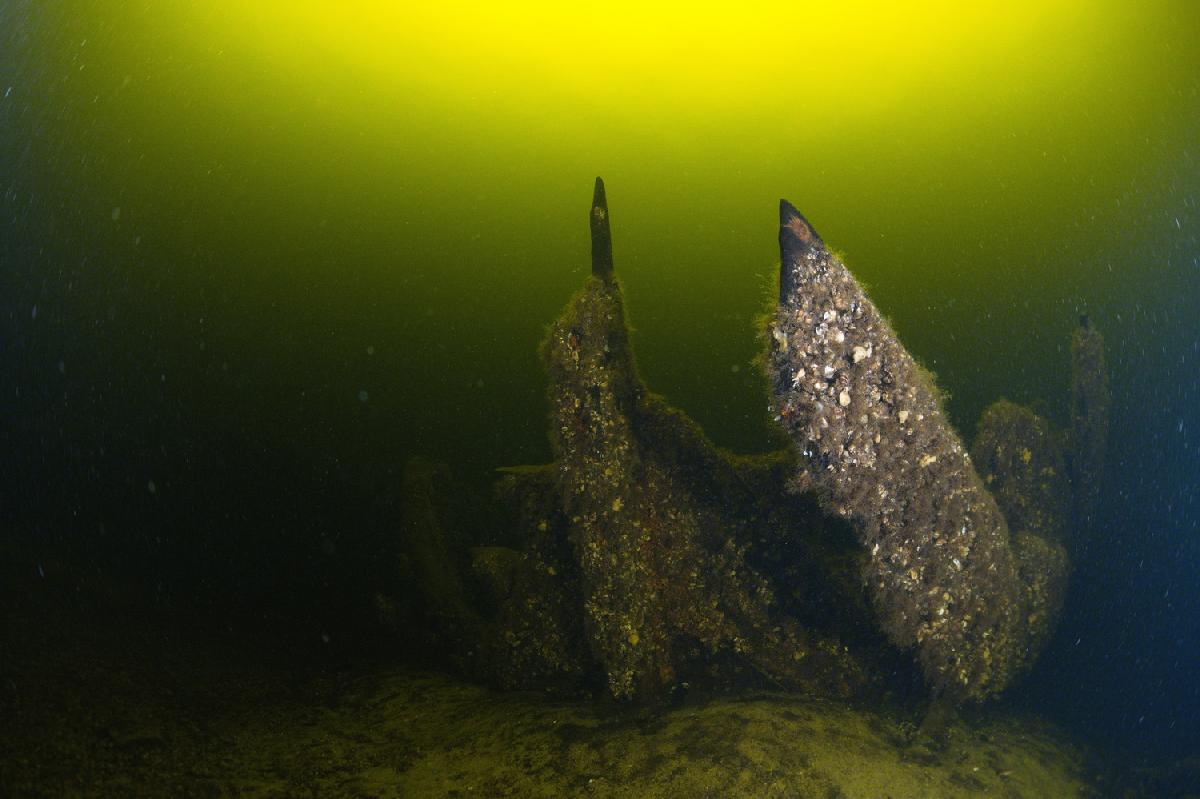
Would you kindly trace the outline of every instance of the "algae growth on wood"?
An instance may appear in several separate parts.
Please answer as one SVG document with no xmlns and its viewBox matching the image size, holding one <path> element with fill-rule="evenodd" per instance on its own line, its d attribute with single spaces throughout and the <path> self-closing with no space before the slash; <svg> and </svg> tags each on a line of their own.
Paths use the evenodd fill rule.
<svg viewBox="0 0 1200 799">
<path fill-rule="evenodd" d="M 1019 508 L 1036 522 L 1012 535 L 1004 513 L 977 473 L 967 449 L 946 418 L 932 375 L 918 365 L 850 272 L 789 202 L 780 202 L 780 294 L 778 310 L 770 322 L 768 369 L 775 417 L 791 437 L 802 461 L 793 486 L 816 491 L 830 511 L 853 522 L 871 558 L 865 574 L 883 627 L 895 645 L 916 648 L 925 677 L 936 692 L 955 700 L 984 698 L 1003 690 L 1031 661 L 1044 642 L 1061 601 L 1068 564 L 1065 550 L 1053 538 L 1063 515 L 1052 485 L 1038 497 L 1028 483 L 1019 486 L 1013 468 L 1001 472 L 1011 489 L 1010 513 L 1016 515 L 1019 499 L 1049 506 Z M 1015 425 L 994 414 L 983 426 L 984 435 L 1020 436 L 1023 426 L 1039 437 L 1037 420 Z M 1009 441 L 1031 461 L 1034 448 L 1062 469 L 1062 456 L 1049 451 L 1046 434 L 1028 447 Z"/>
<path fill-rule="evenodd" d="M 464 538 L 436 509 L 451 507 L 445 499 L 408 497 L 431 527 L 424 535 L 407 535 L 405 560 L 423 579 L 404 582 L 426 592 L 443 640 L 448 627 L 458 631 L 451 663 L 504 688 L 543 688 L 566 694 L 600 692 L 622 700 L 661 702 L 686 685 L 760 684 L 840 697 L 907 693 L 916 683 L 910 649 L 935 696 L 951 704 L 995 695 L 1031 665 L 1055 627 L 1069 569 L 1066 545 L 1084 533 L 1073 477 L 1101 469 L 1107 405 L 1100 338 L 1091 330 L 1078 335 L 1074 371 L 1076 409 L 1069 434 L 1027 408 L 1001 400 L 984 412 L 971 455 L 945 418 L 938 391 L 846 269 L 790 204 L 782 205 L 780 301 L 770 324 L 766 364 L 776 417 L 794 446 L 763 455 L 739 456 L 714 446 L 695 421 L 648 389 L 636 366 L 612 254 L 611 222 L 603 184 L 598 178 L 589 214 L 593 273 L 550 326 L 541 352 L 547 375 L 553 464 L 505 468 L 495 491 L 510 528 L 500 541 L 475 540 L 470 557 L 450 564 L 444 537 Z M 405 481 L 434 491 L 436 482 Z"/>
<path fill-rule="evenodd" d="M 609 216 L 602 182 L 598 178 L 590 216 L 593 241 L 593 275 L 551 328 L 542 350 L 550 381 L 551 437 L 557 461 L 558 488 L 580 567 L 584 594 L 585 624 L 592 653 L 605 672 L 609 691 L 618 698 L 659 699 L 678 681 L 678 672 L 689 648 L 698 646 L 705 655 L 730 651 L 779 684 L 839 692 L 853 691 L 865 681 L 863 666 L 838 640 L 818 635 L 777 610 L 772 583 L 746 560 L 750 542 L 767 534 L 761 528 L 779 522 L 779 514 L 770 514 L 770 498 L 753 494 L 747 473 L 765 465 L 732 457 L 713 446 L 694 421 L 646 389 L 634 365 L 619 287 L 614 277 Z"/>
</svg>

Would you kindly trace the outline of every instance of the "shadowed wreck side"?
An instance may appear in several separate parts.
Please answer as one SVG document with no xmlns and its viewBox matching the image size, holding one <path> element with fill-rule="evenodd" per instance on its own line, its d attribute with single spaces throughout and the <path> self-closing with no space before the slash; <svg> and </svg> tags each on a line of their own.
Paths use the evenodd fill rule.
<svg viewBox="0 0 1200 799">
<path fill-rule="evenodd" d="M 417 462 L 406 469 L 400 579 L 377 599 L 381 613 L 402 629 L 423 628 L 455 667 L 505 688 L 543 689 L 566 695 L 600 690 L 617 699 L 657 704 L 694 686 L 766 685 L 828 696 L 877 696 L 918 686 L 911 650 L 940 709 L 997 694 L 1031 664 L 1055 628 L 1068 572 L 1066 545 L 1087 534 L 1103 462 L 1109 404 L 1101 336 L 1084 325 L 1075 335 L 1072 428 L 1062 432 L 1029 408 L 999 399 L 981 417 L 970 455 L 944 416 L 939 393 L 844 266 L 790 204 L 781 205 L 781 295 L 770 324 L 765 362 L 775 417 L 793 444 L 770 454 L 736 455 L 714 445 L 696 422 L 649 389 L 638 372 L 613 259 L 610 221 L 603 183 L 597 179 L 590 212 L 592 273 L 548 329 L 540 351 L 547 375 L 552 464 L 504 468 L 496 490 L 498 528 L 485 539 L 471 531 L 446 470 Z M 931 732 L 946 714 L 931 712 L 923 729 Z"/>
<path fill-rule="evenodd" d="M 1061 545 L 1026 532 L 1012 537 L 1001 508 L 978 476 L 966 448 L 945 417 L 933 378 L 915 362 L 852 275 L 790 203 L 780 202 L 780 305 L 770 323 L 767 368 L 773 399 L 772 411 L 801 457 L 793 488 L 815 490 L 828 510 L 854 523 L 861 544 L 869 553 L 865 576 L 882 626 L 894 645 L 916 648 L 922 671 L 936 694 L 955 700 L 981 699 L 999 692 L 1032 661 L 1052 622 L 1065 582 L 1068 561 Z"/>
<path fill-rule="evenodd" d="M 678 681 L 678 670 L 690 650 L 733 653 L 776 684 L 844 694 L 860 690 L 868 680 L 862 663 L 837 639 L 816 634 L 779 610 L 771 582 L 747 561 L 748 542 L 777 538 L 774 527 L 790 528 L 798 521 L 777 508 L 784 495 L 752 489 L 777 471 L 780 458 L 739 459 L 716 449 L 692 420 L 646 388 L 635 367 L 619 286 L 613 275 L 610 228 L 603 184 L 598 178 L 589 218 L 592 235 L 592 276 L 550 328 L 541 352 L 547 367 L 557 490 L 579 565 L 586 637 L 613 697 L 647 700 L 662 698 Z"/>
</svg>

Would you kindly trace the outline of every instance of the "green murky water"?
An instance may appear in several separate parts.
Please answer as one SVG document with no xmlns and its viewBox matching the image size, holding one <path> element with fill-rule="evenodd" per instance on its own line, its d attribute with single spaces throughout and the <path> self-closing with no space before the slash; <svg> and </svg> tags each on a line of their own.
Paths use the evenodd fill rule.
<svg viewBox="0 0 1200 799">
<path fill-rule="evenodd" d="M 842 13 L 815 5 L 600 13 L 465 4 L 448 13 L 353 3 L 342 15 L 319 4 L 64 3 L 15 2 L 0 8 L 0 277 L 4 475 L 1 508 L 28 575 L 64 552 L 146 591 L 165 607 L 248 608 L 247 619 L 280 621 L 304 640 L 348 640 L 361 599 L 346 587 L 390 568 L 376 556 L 388 533 L 379 511 L 409 456 L 428 455 L 482 485 L 497 466 L 547 461 L 545 382 L 536 345 L 588 270 L 587 204 L 596 174 L 607 182 L 615 249 L 640 368 L 649 385 L 692 415 L 717 443 L 745 453 L 771 447 L 755 327 L 778 267 L 776 202 L 790 198 L 847 261 L 913 353 L 938 374 L 954 422 L 967 433 L 985 405 L 1002 395 L 1066 419 L 1069 333 L 1083 312 L 1107 338 L 1115 405 L 1104 529 L 1078 563 L 1065 620 L 1025 699 L 1058 698 L 1057 718 L 1124 744 L 1196 754 L 1196 661 L 1196 505 L 1197 355 L 1200 18 L 1190 3 L 1053 3 L 969 13 L 930 3 L 905 14 L 856 3 Z M 1104 709 L 1131 673 L 1139 690 Z"/>
<path fill-rule="evenodd" d="M 189 3 L 167 12 L 122 3 L 11 14 L 12 64 L 4 113 L 23 144 L 13 174 L 14 209 L 30 201 L 54 209 L 56 234 L 41 259 L 62 273 L 42 290 L 62 296 L 63 314 L 100 325 L 106 347 L 144 350 L 190 417 L 207 407 L 260 408 L 274 434 L 322 448 L 386 439 L 481 465 L 542 456 L 540 376 L 533 353 L 543 326 L 578 282 L 586 265 L 586 210 L 592 176 L 603 174 L 611 190 L 618 266 L 627 289 L 642 365 L 652 385 L 694 412 L 719 441 L 742 449 L 761 444 L 758 377 L 745 367 L 757 348 L 752 323 L 775 263 L 774 206 L 781 195 L 794 201 L 853 265 L 914 350 L 944 376 L 964 421 L 997 394 L 1062 396 L 1060 347 L 1079 310 L 1115 315 L 1130 298 L 1166 302 L 1182 277 L 1142 245 L 1158 232 L 1169 245 L 1175 197 L 1165 195 L 1195 128 L 1193 16 L 1183 4 L 1137 13 L 1115 4 L 1050 21 L 1010 49 L 917 75 L 875 107 L 853 114 L 855 98 L 805 89 L 838 69 L 805 64 L 805 31 L 779 59 L 773 85 L 740 108 L 721 99 L 682 108 L 669 97 L 637 96 L 623 112 L 620 96 L 567 96 L 465 76 L 447 97 L 315 52 L 301 66 L 264 52 L 231 9 L 221 26 Z M 579 57 L 606 71 L 605 42 Z M 69 363 L 71 374 L 88 367 L 86 350 Z"/>
</svg>

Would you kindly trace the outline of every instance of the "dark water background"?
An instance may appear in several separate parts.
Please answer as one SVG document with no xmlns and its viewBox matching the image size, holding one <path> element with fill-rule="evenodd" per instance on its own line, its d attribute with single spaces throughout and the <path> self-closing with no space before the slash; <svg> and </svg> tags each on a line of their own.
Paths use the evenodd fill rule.
<svg viewBox="0 0 1200 799">
<path fill-rule="evenodd" d="M 718 443 L 743 452 L 770 447 L 754 325 L 776 266 L 775 207 L 780 195 L 796 203 L 860 276 L 912 351 L 937 373 L 964 434 L 990 400 L 1041 401 L 1051 419 L 1067 421 L 1069 334 L 1081 312 L 1106 336 L 1114 406 L 1100 523 L 1076 561 L 1065 619 L 1035 674 L 1012 695 L 1099 743 L 1180 756 L 1200 753 L 1200 315 L 1200 15 L 1192 3 L 1066 5 L 1016 32 L 981 33 L 916 70 L 919 18 L 888 45 L 896 60 L 854 65 L 873 45 L 821 48 L 821 31 L 799 30 L 745 93 L 687 83 L 688 64 L 633 82 L 598 42 L 567 65 L 586 77 L 579 95 L 462 54 L 459 75 L 422 52 L 396 55 L 394 76 L 326 51 L 256 50 L 251 28 L 223 4 L 0 3 L 0 504 L 5 533 L 30 543 L 29 571 L 79 559 L 157 602 L 246 627 L 268 623 L 314 641 L 352 639 L 369 602 L 360 587 L 388 566 L 388 500 L 406 458 L 425 453 L 482 487 L 495 466 L 546 461 L 544 383 L 535 351 L 544 328 L 587 274 L 587 206 L 595 174 L 607 180 L 617 261 L 646 381 L 699 420 Z"/>
</svg>

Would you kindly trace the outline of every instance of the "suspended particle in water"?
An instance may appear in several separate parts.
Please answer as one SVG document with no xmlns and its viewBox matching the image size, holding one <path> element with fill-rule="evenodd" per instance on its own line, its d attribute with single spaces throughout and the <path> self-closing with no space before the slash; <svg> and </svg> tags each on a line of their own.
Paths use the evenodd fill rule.
<svg viewBox="0 0 1200 799">
<path fill-rule="evenodd" d="M 373 345 L 368 345 L 365 350 L 367 355 L 370 356 L 374 355 L 375 349 Z"/>
<path fill-rule="evenodd" d="M 361 402 L 366 403 L 369 399 L 369 393 L 365 389 L 358 391 L 358 398 Z"/>
<path fill-rule="evenodd" d="M 156 494 L 157 488 L 155 483 L 152 479 L 147 482 L 147 489 L 150 494 Z"/>
</svg>

